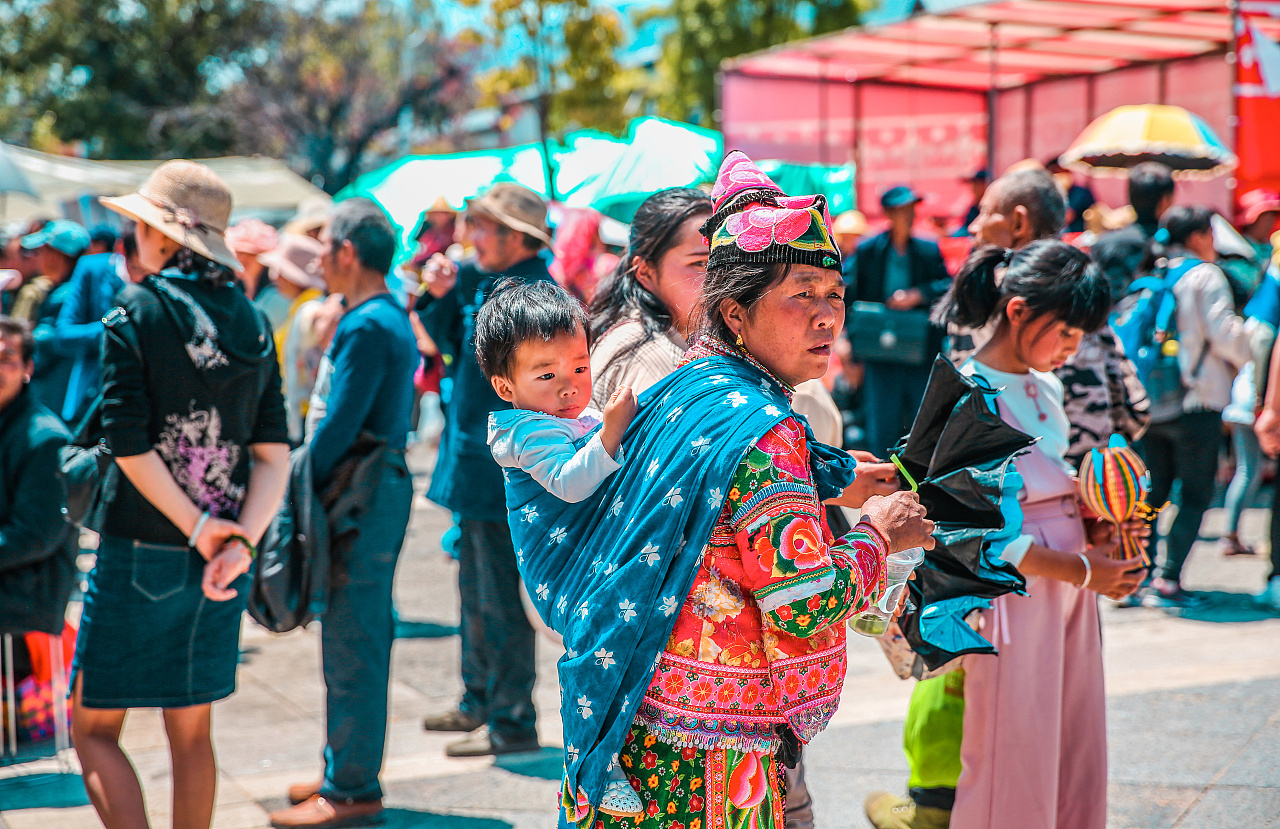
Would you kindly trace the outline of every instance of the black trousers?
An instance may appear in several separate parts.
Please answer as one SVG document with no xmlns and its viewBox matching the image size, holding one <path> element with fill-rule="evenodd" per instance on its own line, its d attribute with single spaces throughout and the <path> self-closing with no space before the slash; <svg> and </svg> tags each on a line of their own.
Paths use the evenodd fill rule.
<svg viewBox="0 0 1280 829">
<path fill-rule="evenodd" d="M 1213 496 L 1221 435 L 1221 413 L 1210 411 L 1184 412 L 1172 422 L 1152 424 L 1137 447 L 1151 474 L 1151 490 L 1148 500 L 1153 506 L 1160 506 L 1168 499 L 1174 482 L 1182 482 L 1177 515 L 1165 540 L 1166 549 L 1158 574 L 1169 581 L 1179 581 L 1187 556 L 1198 535 L 1202 518 Z"/>
<path fill-rule="evenodd" d="M 534 632 L 524 612 L 519 592 L 520 579 L 508 524 L 462 518 L 460 522 L 458 585 L 461 599 L 461 668 L 465 691 L 460 707 L 463 712 L 489 724 L 492 733 L 502 740 L 512 742 L 536 739 L 536 714 L 532 699 L 535 676 Z"/>
</svg>

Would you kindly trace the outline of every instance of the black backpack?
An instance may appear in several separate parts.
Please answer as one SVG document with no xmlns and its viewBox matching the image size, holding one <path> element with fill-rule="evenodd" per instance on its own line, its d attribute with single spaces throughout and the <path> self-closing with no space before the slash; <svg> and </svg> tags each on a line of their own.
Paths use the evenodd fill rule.
<svg viewBox="0 0 1280 829">
<path fill-rule="evenodd" d="M 321 614 L 327 605 L 331 574 L 329 525 L 325 509 L 313 486 L 309 448 L 304 445 L 291 453 L 289 488 L 280 508 L 262 541 L 255 564 L 248 600 L 248 612 L 255 621 L 274 632 L 285 632 L 307 625 Z"/>
</svg>

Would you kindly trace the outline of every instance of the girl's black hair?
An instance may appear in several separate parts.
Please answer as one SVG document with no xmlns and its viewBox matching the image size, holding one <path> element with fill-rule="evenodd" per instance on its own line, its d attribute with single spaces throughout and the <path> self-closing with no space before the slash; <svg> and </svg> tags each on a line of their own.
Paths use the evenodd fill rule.
<svg viewBox="0 0 1280 829">
<path fill-rule="evenodd" d="M 725 300 L 731 299 L 748 308 L 760 299 L 770 288 L 785 279 L 791 266 L 783 263 L 730 263 L 708 269 L 700 309 L 703 330 L 726 343 L 732 343 L 736 337 L 725 321 L 720 309 Z"/>
<path fill-rule="evenodd" d="M 165 263 L 164 269 L 175 268 L 185 275 L 195 276 L 198 281 L 210 285 L 218 285 L 236 280 L 236 274 L 232 269 L 222 264 L 196 253 L 188 248 L 182 247 Z"/>
<path fill-rule="evenodd" d="M 636 316 L 644 329 L 644 343 L 670 328 L 675 323 L 671 313 L 660 300 L 642 286 L 636 278 L 637 267 L 633 263 L 636 258 L 654 267 L 679 241 L 679 230 L 688 220 L 712 213 L 712 201 L 708 195 L 696 189 L 673 188 L 653 194 L 642 203 L 631 224 L 629 245 L 614 271 L 603 278 L 598 285 L 590 307 L 590 327 L 593 340 L 597 339 L 620 321 Z"/>
<path fill-rule="evenodd" d="M 579 301 L 556 283 L 545 280 L 530 281 L 509 278 L 501 281 L 481 307 L 476 318 L 475 348 L 478 363 L 487 379 L 495 376 L 510 377 L 518 347 L 524 342 L 537 338 L 545 342 L 561 334 L 575 335 L 579 330 L 587 331 L 587 314 Z"/>
<path fill-rule="evenodd" d="M 1050 314 L 1067 325 L 1090 333 L 1104 326 L 1111 307 L 1110 290 L 1105 277 L 1087 254 L 1066 243 L 1055 240 L 1039 240 L 1013 252 L 996 246 L 983 246 L 972 253 L 933 312 L 933 321 L 939 325 L 950 323 L 973 328 L 980 328 L 1003 311 L 1013 297 L 1023 298 L 1035 317 Z M 997 285 L 996 269 L 1005 265 L 1003 277 Z"/>
<path fill-rule="evenodd" d="M 1153 273 L 1170 256 L 1170 248 L 1177 246 L 1184 246 L 1193 233 L 1207 231 L 1212 232 L 1212 218 L 1215 211 L 1208 207 L 1189 205 L 1173 205 L 1161 216 L 1157 233 L 1146 245 L 1139 273 Z"/>
</svg>

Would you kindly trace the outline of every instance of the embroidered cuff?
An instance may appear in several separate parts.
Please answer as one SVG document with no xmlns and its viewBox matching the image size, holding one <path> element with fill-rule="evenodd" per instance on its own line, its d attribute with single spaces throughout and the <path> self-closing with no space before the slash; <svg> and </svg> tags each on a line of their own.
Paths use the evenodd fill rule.
<svg viewBox="0 0 1280 829">
<path fill-rule="evenodd" d="M 828 566 L 819 569 L 799 574 L 788 579 L 771 584 L 753 591 L 759 610 L 767 613 L 787 604 L 816 595 L 830 589 L 834 583 L 836 574 L 833 567 Z"/>
</svg>

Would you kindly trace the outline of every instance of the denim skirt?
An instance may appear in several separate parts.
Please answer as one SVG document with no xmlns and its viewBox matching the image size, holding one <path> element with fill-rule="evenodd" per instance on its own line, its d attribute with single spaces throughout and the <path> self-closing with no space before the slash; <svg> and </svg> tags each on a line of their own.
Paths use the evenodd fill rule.
<svg viewBox="0 0 1280 829">
<path fill-rule="evenodd" d="M 88 583 L 72 671 L 81 681 L 81 703 L 88 708 L 179 707 L 208 703 L 234 693 L 241 620 L 246 603 L 250 579 L 246 573 L 231 584 L 238 594 L 227 602 L 207 600 L 200 587 L 205 561 L 197 552 L 185 546 L 161 545 L 103 535 Z"/>
</svg>

